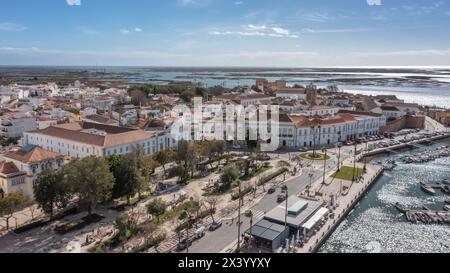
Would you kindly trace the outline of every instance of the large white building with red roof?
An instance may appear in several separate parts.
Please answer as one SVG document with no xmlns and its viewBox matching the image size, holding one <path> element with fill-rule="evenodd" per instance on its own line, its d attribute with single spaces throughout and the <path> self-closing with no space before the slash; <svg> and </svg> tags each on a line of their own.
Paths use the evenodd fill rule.
<svg viewBox="0 0 450 273">
<path fill-rule="evenodd" d="M 319 146 L 325 146 L 334 145 L 339 142 L 361 138 L 367 135 L 370 136 L 380 134 L 380 128 L 386 125 L 386 118 L 381 115 L 371 113 L 347 111 L 341 111 L 335 115 L 326 117 L 317 117 L 313 118 L 308 116 L 300 115 L 287 115 L 292 122 L 280 127 L 282 143 L 281 146 L 302 147 L 309 148 L 314 146 L 314 143 Z M 284 130 L 281 128 L 286 127 L 292 129 L 293 134 L 287 137 L 283 134 Z"/>
<path fill-rule="evenodd" d="M 10 151 L 0 156 L 0 188 L 4 195 L 13 192 L 19 192 L 32 199 L 34 198 L 33 187 L 34 182 L 39 174 L 43 171 L 49 168 L 58 169 L 64 164 L 65 160 L 64 156 L 58 153 L 52 152 L 33 145 L 28 145 L 18 150 Z"/>
<path fill-rule="evenodd" d="M 136 130 L 120 127 L 94 123 L 84 122 L 63 124 L 25 133 L 22 141 L 22 145 L 29 144 L 39 146 L 47 150 L 59 153 L 72 158 L 82 158 L 90 156 L 104 156 L 128 154 L 136 149 L 140 151 L 145 155 L 150 155 L 154 153 L 176 145 L 175 141 L 168 133 L 153 132 L 141 130 Z"/>
</svg>

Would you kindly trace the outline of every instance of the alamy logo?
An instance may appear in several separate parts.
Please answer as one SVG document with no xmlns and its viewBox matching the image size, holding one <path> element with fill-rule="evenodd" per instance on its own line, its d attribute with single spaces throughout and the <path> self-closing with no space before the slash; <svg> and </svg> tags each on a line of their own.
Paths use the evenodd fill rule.
<svg viewBox="0 0 450 273">
<path fill-rule="evenodd" d="M 171 129 L 171 134 L 174 139 L 178 141 L 184 140 L 189 141 L 214 140 L 233 141 L 255 141 L 259 142 L 261 151 L 268 152 L 277 150 L 279 146 L 279 134 L 280 130 L 279 125 L 279 106 L 272 106 L 260 105 L 257 107 L 252 105 L 245 108 L 240 105 L 227 105 L 221 104 L 209 105 L 204 105 L 201 98 L 195 98 L 193 110 L 185 105 L 178 105 L 172 110 L 177 118 Z"/>
</svg>

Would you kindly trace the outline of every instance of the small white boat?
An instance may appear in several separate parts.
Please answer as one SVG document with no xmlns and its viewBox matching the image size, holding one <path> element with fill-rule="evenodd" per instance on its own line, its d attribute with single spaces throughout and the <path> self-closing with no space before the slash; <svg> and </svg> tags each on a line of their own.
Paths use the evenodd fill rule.
<svg viewBox="0 0 450 273">
<path fill-rule="evenodd" d="M 423 191 L 431 195 L 435 195 L 436 193 L 436 192 L 433 188 L 422 185 L 421 188 Z"/>
</svg>

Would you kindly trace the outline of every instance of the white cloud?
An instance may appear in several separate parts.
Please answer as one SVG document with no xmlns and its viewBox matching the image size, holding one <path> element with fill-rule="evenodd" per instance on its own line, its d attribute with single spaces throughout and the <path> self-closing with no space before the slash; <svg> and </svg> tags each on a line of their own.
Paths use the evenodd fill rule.
<svg viewBox="0 0 450 273">
<path fill-rule="evenodd" d="M 406 57 L 411 56 L 409 57 L 428 56 L 450 56 L 450 48 L 446 49 L 435 49 L 413 50 L 396 51 L 376 52 L 358 52 L 351 54 L 358 57 L 397 57 L 401 56 Z"/>
<path fill-rule="evenodd" d="M 250 36 L 264 37 L 283 38 L 299 38 L 298 34 L 292 33 L 288 30 L 278 26 L 273 26 L 269 27 L 265 25 L 258 25 L 250 24 L 243 27 L 243 29 L 236 30 L 230 31 L 231 30 L 221 31 L 211 31 L 209 35 L 222 36 L 243 36 L 241 37 Z"/>
<path fill-rule="evenodd" d="M 316 22 L 325 22 L 329 21 L 334 20 L 337 18 L 325 12 L 314 12 L 312 13 L 307 13 L 302 15 L 302 17 L 304 20 Z"/>
<path fill-rule="evenodd" d="M 143 32 L 143 29 L 139 27 L 134 27 L 136 28 L 123 28 L 119 30 L 120 33 L 124 35 L 127 35 L 131 33 L 131 32 L 135 32 L 138 33 Z"/>
<path fill-rule="evenodd" d="M 370 6 L 378 6 L 382 5 L 382 1 L 380 0 L 366 0 L 367 4 Z"/>
<path fill-rule="evenodd" d="M 72 6 L 81 6 L 81 0 L 66 0 L 67 5 Z"/>
<path fill-rule="evenodd" d="M 373 29 L 367 28 L 357 28 L 339 29 L 316 29 L 304 28 L 306 29 L 302 29 L 302 33 L 347 33 L 366 32 L 373 31 Z"/>
<path fill-rule="evenodd" d="M 189 6 L 199 6 L 201 7 L 206 6 L 210 4 L 211 0 L 177 0 L 177 4 L 180 6 L 184 7 Z"/>
<path fill-rule="evenodd" d="M 237 1 L 233 4 L 238 5 L 242 5 L 245 3 L 242 1 Z"/>
<path fill-rule="evenodd" d="M 119 30 L 120 33 L 124 35 L 128 35 L 131 31 L 127 28 L 123 28 Z"/>
<path fill-rule="evenodd" d="M 256 25 L 250 24 L 246 26 L 248 27 L 247 28 L 251 30 L 263 30 L 267 29 L 267 26 L 265 25 Z"/>
<path fill-rule="evenodd" d="M 94 35 L 100 33 L 96 30 L 88 27 L 79 27 L 78 30 L 83 33 L 86 34 L 90 35 Z"/>
<path fill-rule="evenodd" d="M 46 49 L 34 47 L 23 48 L 0 46 L 0 56 L 4 63 L 30 65 L 92 65 L 98 63 L 104 65 L 131 65 L 146 66 L 150 65 L 173 66 L 245 66 L 290 67 L 344 66 L 447 66 L 450 61 L 450 48 L 443 49 L 410 50 L 386 52 L 353 52 L 340 54 L 309 51 L 262 51 L 254 50 L 210 53 L 204 52 L 197 54 L 188 53 L 184 54 L 177 51 L 170 51 L 164 52 L 140 50 L 113 50 L 93 51 Z M 189 48 L 183 52 L 193 52 Z"/>
<path fill-rule="evenodd" d="M 21 32 L 27 30 L 27 27 L 20 24 L 13 23 L 7 22 L 0 22 L 0 31 L 17 32 Z"/>
</svg>

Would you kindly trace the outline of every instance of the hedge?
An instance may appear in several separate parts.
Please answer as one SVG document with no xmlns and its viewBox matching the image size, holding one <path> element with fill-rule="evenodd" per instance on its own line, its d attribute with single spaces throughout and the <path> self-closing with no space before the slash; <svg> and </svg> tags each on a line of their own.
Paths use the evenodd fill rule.
<svg viewBox="0 0 450 273">
<path fill-rule="evenodd" d="M 263 185 L 269 182 L 279 176 L 289 171 L 288 168 L 283 168 L 273 173 L 266 176 L 262 177 L 258 183 L 259 186 Z"/>
<path fill-rule="evenodd" d="M 136 247 L 131 250 L 131 253 L 143 253 L 147 251 L 149 249 L 156 246 L 162 242 L 166 239 L 166 235 L 164 234 L 160 234 L 162 235 L 152 236 L 150 237 L 145 240 L 144 244 L 141 245 Z"/>
</svg>

